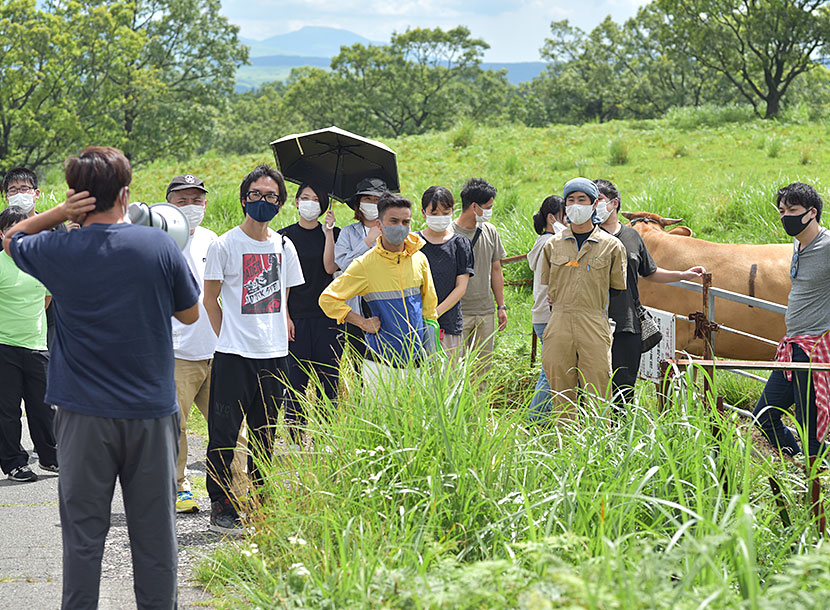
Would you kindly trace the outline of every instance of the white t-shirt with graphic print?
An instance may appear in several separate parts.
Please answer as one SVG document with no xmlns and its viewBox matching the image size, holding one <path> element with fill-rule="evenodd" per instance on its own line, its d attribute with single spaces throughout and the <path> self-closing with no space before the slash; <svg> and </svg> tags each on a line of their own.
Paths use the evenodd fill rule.
<svg viewBox="0 0 830 610">
<path fill-rule="evenodd" d="M 269 230 L 269 240 L 259 241 L 247 236 L 238 225 L 210 244 L 207 254 L 204 280 L 222 280 L 221 296 L 223 316 L 216 351 L 256 359 L 282 357 L 288 355 L 287 310 L 287 289 L 304 283 L 299 259 L 291 240 Z"/>
</svg>

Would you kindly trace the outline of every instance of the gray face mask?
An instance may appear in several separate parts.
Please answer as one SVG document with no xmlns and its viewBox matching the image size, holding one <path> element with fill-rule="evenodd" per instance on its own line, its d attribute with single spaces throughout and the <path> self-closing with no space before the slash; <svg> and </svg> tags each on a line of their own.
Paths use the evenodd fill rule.
<svg viewBox="0 0 830 610">
<path fill-rule="evenodd" d="M 403 243 L 408 235 L 410 227 L 407 225 L 385 225 L 381 224 L 385 239 L 392 245 L 397 246 Z"/>
</svg>

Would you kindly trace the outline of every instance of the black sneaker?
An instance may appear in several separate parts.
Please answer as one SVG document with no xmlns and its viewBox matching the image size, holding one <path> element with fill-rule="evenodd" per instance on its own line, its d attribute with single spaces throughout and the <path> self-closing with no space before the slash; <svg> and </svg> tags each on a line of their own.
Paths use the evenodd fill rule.
<svg viewBox="0 0 830 610">
<path fill-rule="evenodd" d="M 59 473 L 59 467 L 57 464 L 53 465 L 49 464 L 46 464 L 40 461 L 38 463 L 40 468 L 43 470 L 57 474 Z"/>
<path fill-rule="evenodd" d="M 17 482 L 32 482 L 37 481 L 38 477 L 29 467 L 28 465 L 23 465 L 12 470 L 8 475 L 8 479 Z"/>
<path fill-rule="evenodd" d="M 225 498 L 219 501 L 212 502 L 211 507 L 210 525 L 209 527 L 210 531 L 234 535 L 242 535 L 244 531 L 241 521 L 237 513 L 229 499 Z"/>
</svg>

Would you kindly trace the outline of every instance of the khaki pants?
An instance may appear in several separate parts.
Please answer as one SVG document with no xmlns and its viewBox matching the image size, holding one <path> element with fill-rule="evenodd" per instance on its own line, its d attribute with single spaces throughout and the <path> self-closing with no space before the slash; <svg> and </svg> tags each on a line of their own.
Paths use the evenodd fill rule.
<svg viewBox="0 0 830 610">
<path fill-rule="evenodd" d="M 180 412 L 179 451 L 177 463 L 177 491 L 190 491 L 190 484 L 186 477 L 186 468 L 188 456 L 187 423 L 192 406 L 196 405 L 207 422 L 208 416 L 209 392 L 212 359 L 197 361 L 189 361 L 176 358 L 175 363 L 175 381 Z M 238 496 L 244 496 L 248 488 L 248 480 L 245 469 L 247 446 L 244 424 L 239 435 L 231 468 L 233 476 L 233 493 Z"/>
<path fill-rule="evenodd" d="M 573 417 L 573 406 L 576 399 L 576 389 L 580 387 L 586 391 L 601 397 L 608 397 L 611 374 L 611 354 L 612 336 L 611 327 L 605 312 L 579 311 L 557 311 L 548 324 L 543 335 L 542 365 L 553 395 L 553 413 Z"/>
<path fill-rule="evenodd" d="M 467 351 L 477 350 L 478 358 L 482 365 L 486 365 L 492 357 L 494 350 L 495 314 L 492 313 L 484 315 L 463 315 L 463 340 L 466 347 Z"/>
<path fill-rule="evenodd" d="M 456 335 L 445 333 L 440 342 L 442 348 L 447 357 L 447 361 L 454 363 L 460 360 L 463 355 L 463 335 Z"/>
</svg>

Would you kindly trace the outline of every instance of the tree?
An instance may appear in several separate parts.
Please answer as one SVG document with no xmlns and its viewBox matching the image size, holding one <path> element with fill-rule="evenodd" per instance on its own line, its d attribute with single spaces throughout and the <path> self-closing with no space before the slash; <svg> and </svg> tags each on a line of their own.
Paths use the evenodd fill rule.
<svg viewBox="0 0 830 610">
<path fill-rule="evenodd" d="M 114 134 L 113 108 L 120 103 L 120 92 L 113 85 L 113 77 L 124 72 L 126 61 L 137 53 L 143 42 L 143 37 L 127 28 L 124 13 L 96 2 L 68 2 L 59 10 L 46 11 L 37 8 L 34 0 L 14 0 L 0 4 L 0 147 L 0 171 L 18 165 L 37 168 L 92 140 L 109 140 Z"/>
<path fill-rule="evenodd" d="M 827 0 L 658 0 L 658 4 L 669 18 L 669 24 L 675 43 L 701 64 L 723 75 L 753 107 L 757 114 L 761 115 L 760 106 L 764 105 L 763 117 L 770 118 L 777 116 L 781 106 L 781 101 L 796 78 L 816 67 L 815 56 L 827 51 L 830 40 L 830 13 Z"/>
<path fill-rule="evenodd" d="M 343 49 L 332 61 L 332 72 L 358 113 L 355 118 L 367 120 L 377 125 L 373 131 L 395 136 L 446 127 L 457 114 L 454 107 L 459 100 L 452 84 L 474 79 L 484 50 L 489 47 L 483 40 L 471 38 L 468 28 L 459 26 L 451 30 L 417 28 L 393 35 L 389 46 L 365 46 L 358 44 Z"/>
</svg>

